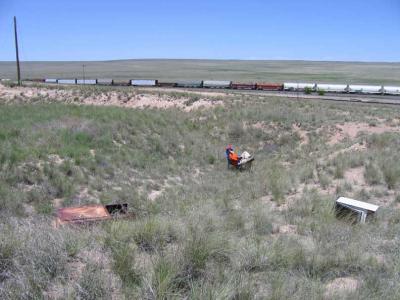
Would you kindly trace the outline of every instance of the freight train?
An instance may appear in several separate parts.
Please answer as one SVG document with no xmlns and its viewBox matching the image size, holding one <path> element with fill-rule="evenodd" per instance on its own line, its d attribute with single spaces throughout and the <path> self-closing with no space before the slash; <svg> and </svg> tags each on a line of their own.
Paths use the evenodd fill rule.
<svg viewBox="0 0 400 300">
<path fill-rule="evenodd" d="M 363 94 L 400 95 L 400 86 L 363 85 L 343 84 L 298 83 L 244 83 L 228 81 L 204 80 L 187 80 L 172 82 L 162 81 L 151 79 L 137 79 L 127 80 L 101 79 L 54 79 L 49 78 L 45 79 L 32 79 L 26 81 L 41 82 L 51 84 L 74 85 L 94 85 L 117 86 L 155 87 L 197 88 L 222 89 L 245 90 L 283 91 L 294 92 L 300 91 L 317 92 L 338 93 Z"/>
</svg>

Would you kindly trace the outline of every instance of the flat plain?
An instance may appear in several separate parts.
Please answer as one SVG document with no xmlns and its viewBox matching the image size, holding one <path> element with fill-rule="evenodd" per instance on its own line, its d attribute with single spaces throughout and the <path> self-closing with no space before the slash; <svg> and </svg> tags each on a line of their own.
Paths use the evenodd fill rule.
<svg viewBox="0 0 400 300">
<path fill-rule="evenodd" d="M 22 62 L 22 70 L 23 78 L 82 78 L 82 64 L 86 65 L 85 72 L 87 78 L 142 79 L 156 79 L 167 81 L 190 79 L 204 80 L 208 79 L 241 81 L 246 82 L 286 82 L 295 81 L 304 82 L 369 84 L 386 85 L 400 85 L 400 63 L 338 62 L 288 61 L 203 60 L 147 59 L 149 60 L 126 60 L 79 62 Z M 0 78 L 16 78 L 15 62 L 0 62 Z"/>
</svg>

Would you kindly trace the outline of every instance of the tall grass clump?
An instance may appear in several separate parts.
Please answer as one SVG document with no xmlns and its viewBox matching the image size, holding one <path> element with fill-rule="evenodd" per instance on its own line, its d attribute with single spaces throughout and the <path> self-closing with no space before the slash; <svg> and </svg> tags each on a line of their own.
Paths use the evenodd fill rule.
<svg viewBox="0 0 400 300">
<path fill-rule="evenodd" d="M 197 227 L 190 227 L 189 230 L 188 235 L 185 240 L 182 256 L 184 267 L 183 276 L 183 280 L 188 283 L 201 277 L 205 276 L 207 263 L 213 261 L 217 263 L 229 262 L 229 245 L 226 239 L 219 235 L 208 233 L 196 226 Z"/>
<path fill-rule="evenodd" d="M 381 164 L 381 169 L 385 182 L 387 185 L 389 189 L 394 189 L 398 183 L 400 179 L 400 169 L 398 165 L 388 161 L 386 161 Z"/>
<path fill-rule="evenodd" d="M 283 168 L 276 164 L 272 164 L 266 172 L 266 183 L 268 190 L 272 195 L 273 201 L 277 202 L 278 204 L 282 204 L 284 200 L 284 195 L 290 189 L 290 184 L 287 172 Z"/>
<path fill-rule="evenodd" d="M 95 263 L 91 262 L 86 264 L 78 284 L 76 288 L 76 297 L 79 299 L 95 300 L 98 299 L 112 299 L 112 291 L 110 281 L 102 266 Z"/>
</svg>

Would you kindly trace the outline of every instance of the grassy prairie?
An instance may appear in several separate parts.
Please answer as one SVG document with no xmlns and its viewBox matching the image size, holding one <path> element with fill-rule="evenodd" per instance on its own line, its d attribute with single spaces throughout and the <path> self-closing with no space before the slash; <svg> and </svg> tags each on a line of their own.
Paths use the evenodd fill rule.
<svg viewBox="0 0 400 300">
<path fill-rule="evenodd" d="M 35 100 L 34 104 L 21 101 L 0 105 L 0 299 L 6 299 L 283 299 L 398 299 L 400 286 L 399 241 L 400 219 L 399 196 L 400 192 L 399 141 L 399 107 L 363 105 L 317 101 L 296 101 L 270 97 L 237 95 L 224 98 L 224 104 L 210 108 L 187 111 L 180 109 L 143 109 L 51 103 L 49 98 Z M 98 203 L 126 202 L 136 214 L 135 220 L 117 220 L 84 227 L 54 229 L 51 224 L 54 207 Z M 351 225 L 334 217 L 331 204 L 339 194 L 383 205 L 376 219 L 365 225 Z M 256 164 L 251 172 L 237 172 L 227 169 L 223 146 L 231 142 L 241 151 L 246 150 L 256 155 Z M 331 138 L 340 133 L 335 125 L 364 124 L 363 129 L 353 138 L 344 136 L 333 143 Z M 93 91 L 76 89 L 75 94 Z M 338 281 L 354 284 L 337 285 Z"/>
<path fill-rule="evenodd" d="M 353 62 L 324 62 L 302 61 L 254 61 L 232 60 L 186 60 L 151 59 L 147 60 L 126 60 L 83 62 L 22 62 L 22 73 L 24 78 L 73 78 L 82 77 L 82 64 L 86 64 L 86 76 L 94 78 L 110 78 L 121 79 L 150 78 L 169 81 L 184 79 L 196 79 L 201 80 L 210 79 L 229 80 L 249 82 L 253 81 L 282 82 L 295 81 L 308 82 L 346 83 L 400 85 L 400 63 L 375 63 Z M 0 78 L 16 78 L 15 62 L 0 62 Z"/>
</svg>

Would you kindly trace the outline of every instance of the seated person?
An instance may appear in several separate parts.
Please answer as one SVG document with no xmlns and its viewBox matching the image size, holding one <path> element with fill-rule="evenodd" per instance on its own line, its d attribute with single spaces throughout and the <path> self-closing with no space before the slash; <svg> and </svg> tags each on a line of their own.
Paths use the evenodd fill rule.
<svg viewBox="0 0 400 300">
<path fill-rule="evenodd" d="M 232 145 L 229 145 L 226 149 L 226 154 L 229 161 L 232 165 L 238 166 L 239 162 L 240 162 L 241 158 L 239 155 L 234 152 Z"/>
</svg>

